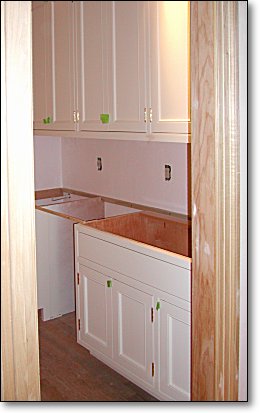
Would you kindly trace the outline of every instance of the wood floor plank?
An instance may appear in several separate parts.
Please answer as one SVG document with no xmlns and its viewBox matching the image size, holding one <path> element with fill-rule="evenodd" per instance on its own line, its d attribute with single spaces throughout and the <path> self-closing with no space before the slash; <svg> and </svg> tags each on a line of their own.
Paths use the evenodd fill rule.
<svg viewBox="0 0 260 413">
<path fill-rule="evenodd" d="M 143 402 L 159 401 L 91 355 L 88 350 L 79 345 L 76 341 L 75 318 L 75 312 L 64 315 L 56 319 L 44 322 L 39 318 L 40 360 L 41 388 L 41 397 L 42 401 L 105 401 L 109 402 L 116 401 L 125 402 L 130 401 Z"/>
</svg>

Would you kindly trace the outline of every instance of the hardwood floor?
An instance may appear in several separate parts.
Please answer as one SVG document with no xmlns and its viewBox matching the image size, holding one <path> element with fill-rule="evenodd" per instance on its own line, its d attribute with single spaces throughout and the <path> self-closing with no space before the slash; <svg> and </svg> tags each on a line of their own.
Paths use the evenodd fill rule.
<svg viewBox="0 0 260 413">
<path fill-rule="evenodd" d="M 56 319 L 44 322 L 39 318 L 40 361 L 41 387 L 41 401 L 117 401 L 121 402 L 132 401 L 140 402 L 144 401 L 148 402 L 159 401 L 95 358 L 84 348 L 76 342 L 75 319 L 75 313 L 73 312 Z"/>
</svg>

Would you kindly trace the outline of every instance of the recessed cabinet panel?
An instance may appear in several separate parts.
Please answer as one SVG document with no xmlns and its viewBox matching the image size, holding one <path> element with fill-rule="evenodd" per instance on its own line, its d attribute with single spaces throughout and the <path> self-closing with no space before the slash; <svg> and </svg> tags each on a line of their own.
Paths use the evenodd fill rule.
<svg viewBox="0 0 260 413">
<path fill-rule="evenodd" d="M 73 113 L 75 106 L 75 66 L 74 43 L 74 9 L 73 2 L 69 1 L 51 1 L 47 2 L 37 2 L 44 4 L 33 5 L 33 80 L 34 102 L 34 129 L 65 130 L 75 130 L 75 125 L 73 117 Z"/>
<path fill-rule="evenodd" d="M 107 38 L 106 33 L 107 29 L 106 2 L 102 1 L 81 1 L 76 3 L 76 20 L 77 40 L 77 54 L 78 104 L 78 109 L 80 113 L 79 126 L 79 130 L 99 131 L 108 129 L 108 125 L 101 122 L 100 115 L 108 111 L 107 95 L 108 83 L 106 46 Z"/>
<path fill-rule="evenodd" d="M 190 313 L 180 308 L 166 302 L 161 301 L 159 313 L 160 311 L 160 390 L 175 400 L 180 401 L 189 400 L 190 390 Z"/>
<path fill-rule="evenodd" d="M 93 348 L 107 355 L 112 356 L 112 315 L 111 288 L 109 288 L 107 282 L 110 278 L 89 268 L 80 266 L 79 281 L 79 310 L 80 328 L 78 331 L 80 341 L 88 348 Z"/>
<path fill-rule="evenodd" d="M 109 125 L 109 130 L 114 131 L 121 131 L 144 132 L 147 128 L 144 118 L 144 108 L 146 104 L 146 78 L 145 55 L 146 51 L 145 28 L 145 2 L 141 1 L 113 1 L 107 2 L 108 12 L 108 45 L 107 50 L 108 56 L 108 83 L 109 113 L 111 113 L 111 119 Z"/>
<path fill-rule="evenodd" d="M 43 127 L 43 120 L 51 113 L 52 109 L 50 105 L 51 101 L 51 90 L 50 77 L 48 80 L 46 70 L 50 66 L 49 57 L 50 57 L 47 51 L 48 37 L 50 37 L 50 25 L 51 7 L 50 2 L 40 1 L 34 1 L 32 4 L 32 47 L 33 69 L 33 95 L 34 105 L 33 110 L 34 128 L 39 129 Z"/>
<path fill-rule="evenodd" d="M 149 3 L 150 7 L 151 59 L 150 63 L 151 83 L 151 97 L 152 119 L 151 129 L 153 132 L 189 133 L 190 109 L 189 95 L 190 91 L 189 78 L 189 2 L 183 1 L 153 1 Z"/>
<path fill-rule="evenodd" d="M 75 75 L 74 40 L 73 1 L 52 1 L 52 17 L 51 23 L 52 44 L 48 46 L 52 51 L 52 79 L 53 93 L 52 100 L 53 106 L 52 121 L 49 127 L 61 130 L 74 130 L 75 126 L 73 120 L 73 112 L 75 105 Z"/>
<path fill-rule="evenodd" d="M 152 330 L 151 311 L 153 301 L 153 297 L 145 293 L 120 282 L 113 281 L 113 309 L 114 315 L 113 319 L 114 323 L 114 359 L 137 376 L 150 383 L 153 382 L 152 372 L 153 340 Z"/>
</svg>

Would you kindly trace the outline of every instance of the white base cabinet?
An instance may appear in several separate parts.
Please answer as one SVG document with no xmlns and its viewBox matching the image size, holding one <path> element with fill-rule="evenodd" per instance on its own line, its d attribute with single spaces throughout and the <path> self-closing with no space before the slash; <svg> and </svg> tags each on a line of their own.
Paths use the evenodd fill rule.
<svg viewBox="0 0 260 413">
<path fill-rule="evenodd" d="M 161 300 L 160 305 L 159 314 L 160 322 L 159 332 L 160 364 L 160 391 L 171 396 L 176 400 L 184 400 L 188 401 L 190 398 L 190 312 Z"/>
<path fill-rule="evenodd" d="M 131 372 L 146 382 L 153 383 L 152 365 L 153 361 L 153 327 L 151 317 L 151 310 L 153 306 L 153 296 L 123 283 L 113 280 L 113 326 L 114 348 L 114 360 L 130 372 Z"/>
<path fill-rule="evenodd" d="M 112 298 L 111 289 L 108 287 L 112 280 L 108 277 L 92 269 L 81 266 L 79 274 L 80 280 L 77 280 L 79 287 L 79 315 L 78 322 L 79 338 L 82 345 L 92 347 L 106 355 L 112 356 Z"/>
<path fill-rule="evenodd" d="M 183 257 L 183 273 L 179 273 L 180 256 L 175 254 L 156 249 L 157 258 L 152 258 L 154 248 L 88 227 L 78 223 L 75 227 L 75 237 L 76 283 L 77 336 L 78 342 L 88 349 L 92 354 L 160 400 L 173 401 L 190 401 L 190 302 L 182 297 L 174 294 L 171 283 L 165 289 L 165 284 L 161 284 L 164 274 L 162 265 L 162 272 L 158 271 L 158 287 L 149 284 L 151 265 L 159 263 L 158 256 L 161 252 L 161 260 L 165 260 L 171 268 L 173 279 L 175 270 L 184 277 L 179 277 L 180 289 L 186 298 L 190 292 L 185 290 L 185 286 L 189 291 L 190 277 L 190 259 Z M 129 251 L 129 263 L 125 257 L 125 271 L 117 266 L 120 255 Z M 151 259 L 148 266 L 146 260 L 133 271 L 134 254 L 139 255 L 138 263 L 148 255 Z M 108 265 L 104 266 L 106 245 L 108 249 Z M 93 241 L 94 248 L 91 252 L 91 241 Z M 113 254 L 110 253 L 113 246 Z M 174 265 L 175 259 L 178 265 Z M 161 291 L 160 285 L 164 286 Z"/>
</svg>

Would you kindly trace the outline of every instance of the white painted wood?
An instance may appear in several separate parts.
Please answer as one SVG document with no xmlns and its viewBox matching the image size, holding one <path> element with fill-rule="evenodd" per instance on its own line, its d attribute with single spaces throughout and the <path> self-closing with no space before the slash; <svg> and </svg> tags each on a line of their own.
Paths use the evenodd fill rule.
<svg viewBox="0 0 260 413">
<path fill-rule="evenodd" d="M 50 10 L 50 6 L 49 2 L 43 1 L 32 1 L 32 47 L 33 69 L 33 110 L 34 128 L 39 130 L 43 125 L 43 119 L 47 117 L 51 113 L 51 109 L 48 105 L 49 103 L 48 94 L 50 97 L 50 84 L 47 84 L 46 69 L 48 65 L 47 58 L 48 60 L 47 47 L 47 40 L 48 32 L 47 34 L 48 15 Z"/>
<path fill-rule="evenodd" d="M 110 242 L 99 239 L 94 236 L 91 237 L 80 232 L 78 235 L 79 239 L 79 249 L 78 253 L 79 257 L 86 257 L 90 260 L 111 269 L 160 289 L 164 291 L 169 291 L 176 296 L 185 300 L 190 301 L 190 270 L 169 263 L 163 260 L 163 258 L 167 259 L 167 253 L 164 258 L 161 252 L 161 259 L 156 259 L 148 255 L 152 253 L 153 247 L 145 249 L 143 254 L 133 250 L 133 246 L 131 240 L 128 244 L 128 247 L 121 247 L 114 242 L 116 237 L 111 234 Z M 121 239 L 123 237 L 117 237 Z"/>
<path fill-rule="evenodd" d="M 75 56 L 74 33 L 74 4 L 70 1 L 49 1 L 35 7 L 33 11 L 33 20 L 34 28 L 33 35 L 37 32 L 38 26 L 41 28 L 40 35 L 38 32 L 33 38 L 33 58 L 35 70 L 34 77 L 34 83 L 35 121 L 34 128 L 48 130 L 75 130 L 75 124 L 73 120 L 73 112 L 75 109 Z M 51 117 L 51 123 L 45 125 L 42 118 Z M 44 102 L 40 103 L 43 98 Z"/>
<path fill-rule="evenodd" d="M 78 332 L 78 339 L 81 344 L 88 348 L 94 348 L 104 354 L 112 357 L 112 288 L 107 285 L 107 281 L 111 281 L 110 277 L 86 267 L 79 265 L 79 276 L 78 295 L 79 301 L 78 316 L 80 320 L 80 329 Z"/>
<path fill-rule="evenodd" d="M 49 300 L 50 302 L 50 283 L 49 258 L 48 253 L 49 249 L 48 240 L 48 215 L 42 211 L 36 210 L 35 213 L 36 239 L 36 248 L 37 280 L 37 295 L 38 309 L 44 309 L 45 313 L 50 306 Z M 48 319 L 50 318 L 46 313 L 43 319 Z"/>
<path fill-rule="evenodd" d="M 146 75 L 145 56 L 147 48 L 145 34 L 145 1 L 111 1 L 106 3 L 107 9 L 107 22 L 108 28 L 106 49 L 108 65 L 108 77 L 107 81 L 108 87 L 108 113 L 110 114 L 109 131 L 117 131 L 146 132 L 148 124 L 144 122 L 144 109 L 146 106 L 146 92 L 147 88 L 146 79 Z"/>
<path fill-rule="evenodd" d="M 123 135 L 130 132 L 145 133 L 145 140 L 180 141 L 189 142 L 189 124 L 190 120 L 189 97 L 189 2 L 178 1 L 174 2 L 114 1 L 107 2 L 97 1 L 61 2 L 35 2 L 34 46 L 35 122 L 35 129 L 67 131 L 75 132 L 77 137 L 81 133 L 100 132 L 121 133 L 117 138 L 122 139 L 144 139 L 144 136 Z M 103 113 L 109 114 L 109 123 L 102 123 L 99 116 Z M 45 125 L 42 119 L 47 116 L 52 117 L 52 123 Z M 73 122 L 73 111 L 79 112 L 78 123 Z M 152 111 L 152 122 L 149 121 L 150 107 Z M 41 36 L 37 31 L 38 24 L 41 29 Z M 102 138 L 98 134 L 91 137 Z M 104 135 L 111 138 L 115 136 Z"/>
<path fill-rule="evenodd" d="M 145 134 L 141 132 L 132 133 L 130 132 L 114 132 L 106 131 L 102 132 L 86 131 L 78 131 L 80 132 L 72 131 L 62 131 L 62 137 L 73 138 L 80 138 L 94 140 L 102 140 L 107 139 L 121 141 L 129 141 L 152 142 L 150 143 L 157 142 L 186 143 L 191 143 L 191 134 L 182 134 L 160 133 L 153 133 Z M 37 136 L 61 136 L 60 131 L 38 130 L 34 132 L 37 133 Z"/>
<path fill-rule="evenodd" d="M 163 251 L 160 259 L 151 256 L 154 251 L 150 251 L 147 245 L 146 254 L 134 250 L 130 240 L 90 228 L 80 224 L 75 224 L 75 263 L 76 271 L 82 272 L 82 268 L 88 268 L 88 279 L 90 274 L 92 283 L 104 284 L 109 275 L 112 282 L 112 322 L 111 329 L 113 338 L 112 351 L 112 356 L 102 349 L 102 345 L 107 351 L 105 336 L 104 318 L 106 298 L 100 287 L 102 293 L 82 294 L 82 286 L 79 287 L 77 297 L 77 311 L 78 317 L 82 318 L 82 308 L 88 308 L 90 302 L 100 303 L 100 309 L 95 308 L 94 314 L 85 316 L 91 318 L 94 332 L 90 340 L 85 333 L 86 329 L 84 320 L 84 333 L 78 330 L 78 342 L 89 349 L 92 354 L 152 394 L 160 400 L 179 400 L 186 401 L 190 399 L 189 389 L 190 371 L 190 304 L 189 284 L 185 284 L 189 294 L 184 294 L 188 301 L 182 299 L 173 273 L 164 284 L 165 269 L 163 259 Z M 167 264 L 187 272 L 190 284 L 190 271 L 165 262 Z M 158 298 L 162 306 L 157 312 L 154 307 Z M 181 285 L 183 274 L 179 274 L 178 280 Z M 154 378 L 152 374 L 152 363 L 155 363 Z M 152 323 L 151 316 L 151 308 L 153 308 L 154 316 Z M 81 340 L 81 334 L 85 334 L 86 339 Z M 139 256 L 140 260 L 136 260 L 133 254 Z M 166 252 L 164 259 L 169 259 Z M 152 260 L 147 264 L 147 258 Z M 91 236 L 87 234 L 90 229 Z M 102 335 L 102 340 L 97 340 Z M 162 291 L 165 287 L 167 292 Z"/>
<path fill-rule="evenodd" d="M 172 291 L 166 292 L 161 290 L 142 282 L 135 279 L 120 273 L 102 266 L 87 259 L 83 258 L 76 257 L 77 264 L 83 265 L 94 270 L 98 272 L 107 272 L 114 279 L 125 284 L 130 285 L 138 290 L 143 291 L 152 296 L 156 296 L 157 299 L 167 301 L 167 302 L 183 309 L 190 312 L 191 310 L 191 303 L 187 301 L 175 296 L 169 293 Z M 75 243 L 77 244 L 77 239 L 75 239 Z"/>
<path fill-rule="evenodd" d="M 41 211 L 36 210 L 37 268 L 38 307 L 38 309 L 43 309 L 42 317 L 44 321 L 57 317 L 75 310 L 74 269 L 73 223 L 67 219 Z"/>
<path fill-rule="evenodd" d="M 77 44 L 77 70 L 78 92 L 78 109 L 80 113 L 79 130 L 84 131 L 106 131 L 108 128 L 108 124 L 103 124 L 100 119 L 100 114 L 104 113 L 108 113 L 108 95 L 107 60 L 106 52 L 107 30 L 106 2 L 100 1 L 80 1 L 76 3 L 76 22 Z"/>
<path fill-rule="evenodd" d="M 190 90 L 189 70 L 190 72 L 189 59 L 189 1 L 149 1 L 150 13 L 150 52 L 151 100 L 152 116 L 151 131 L 154 133 L 160 133 L 164 132 L 187 134 L 190 129 L 190 100 L 189 96 Z"/>
<path fill-rule="evenodd" d="M 153 296 L 117 281 L 113 279 L 113 320 L 114 354 L 114 360 L 141 379 L 151 384 L 154 380 L 152 373 L 153 351 L 153 331 L 151 317 L 151 309 L 153 306 Z"/>
<path fill-rule="evenodd" d="M 188 257 L 181 255 L 159 248 L 124 237 L 104 231 L 85 225 L 80 225 L 79 223 L 78 227 L 78 234 L 85 234 L 98 240 L 104 241 L 104 246 L 111 242 L 113 245 L 117 245 L 125 249 L 139 253 L 166 263 L 168 263 L 181 268 L 191 270 L 191 265 L 192 259 Z M 82 250 L 83 254 L 79 253 L 79 257 L 84 257 L 84 250 Z M 98 259 L 97 253 L 96 255 L 93 255 L 94 261 Z M 83 242 L 81 248 L 85 248 Z M 113 258 L 111 258 L 111 263 L 113 262 Z M 82 235 L 77 235 L 80 237 Z"/>
<path fill-rule="evenodd" d="M 160 301 L 159 315 L 160 319 L 160 378 L 159 383 L 160 391 L 170 396 L 173 400 L 180 401 L 186 401 L 190 400 L 190 314 L 191 313 L 164 301 Z"/>
</svg>

